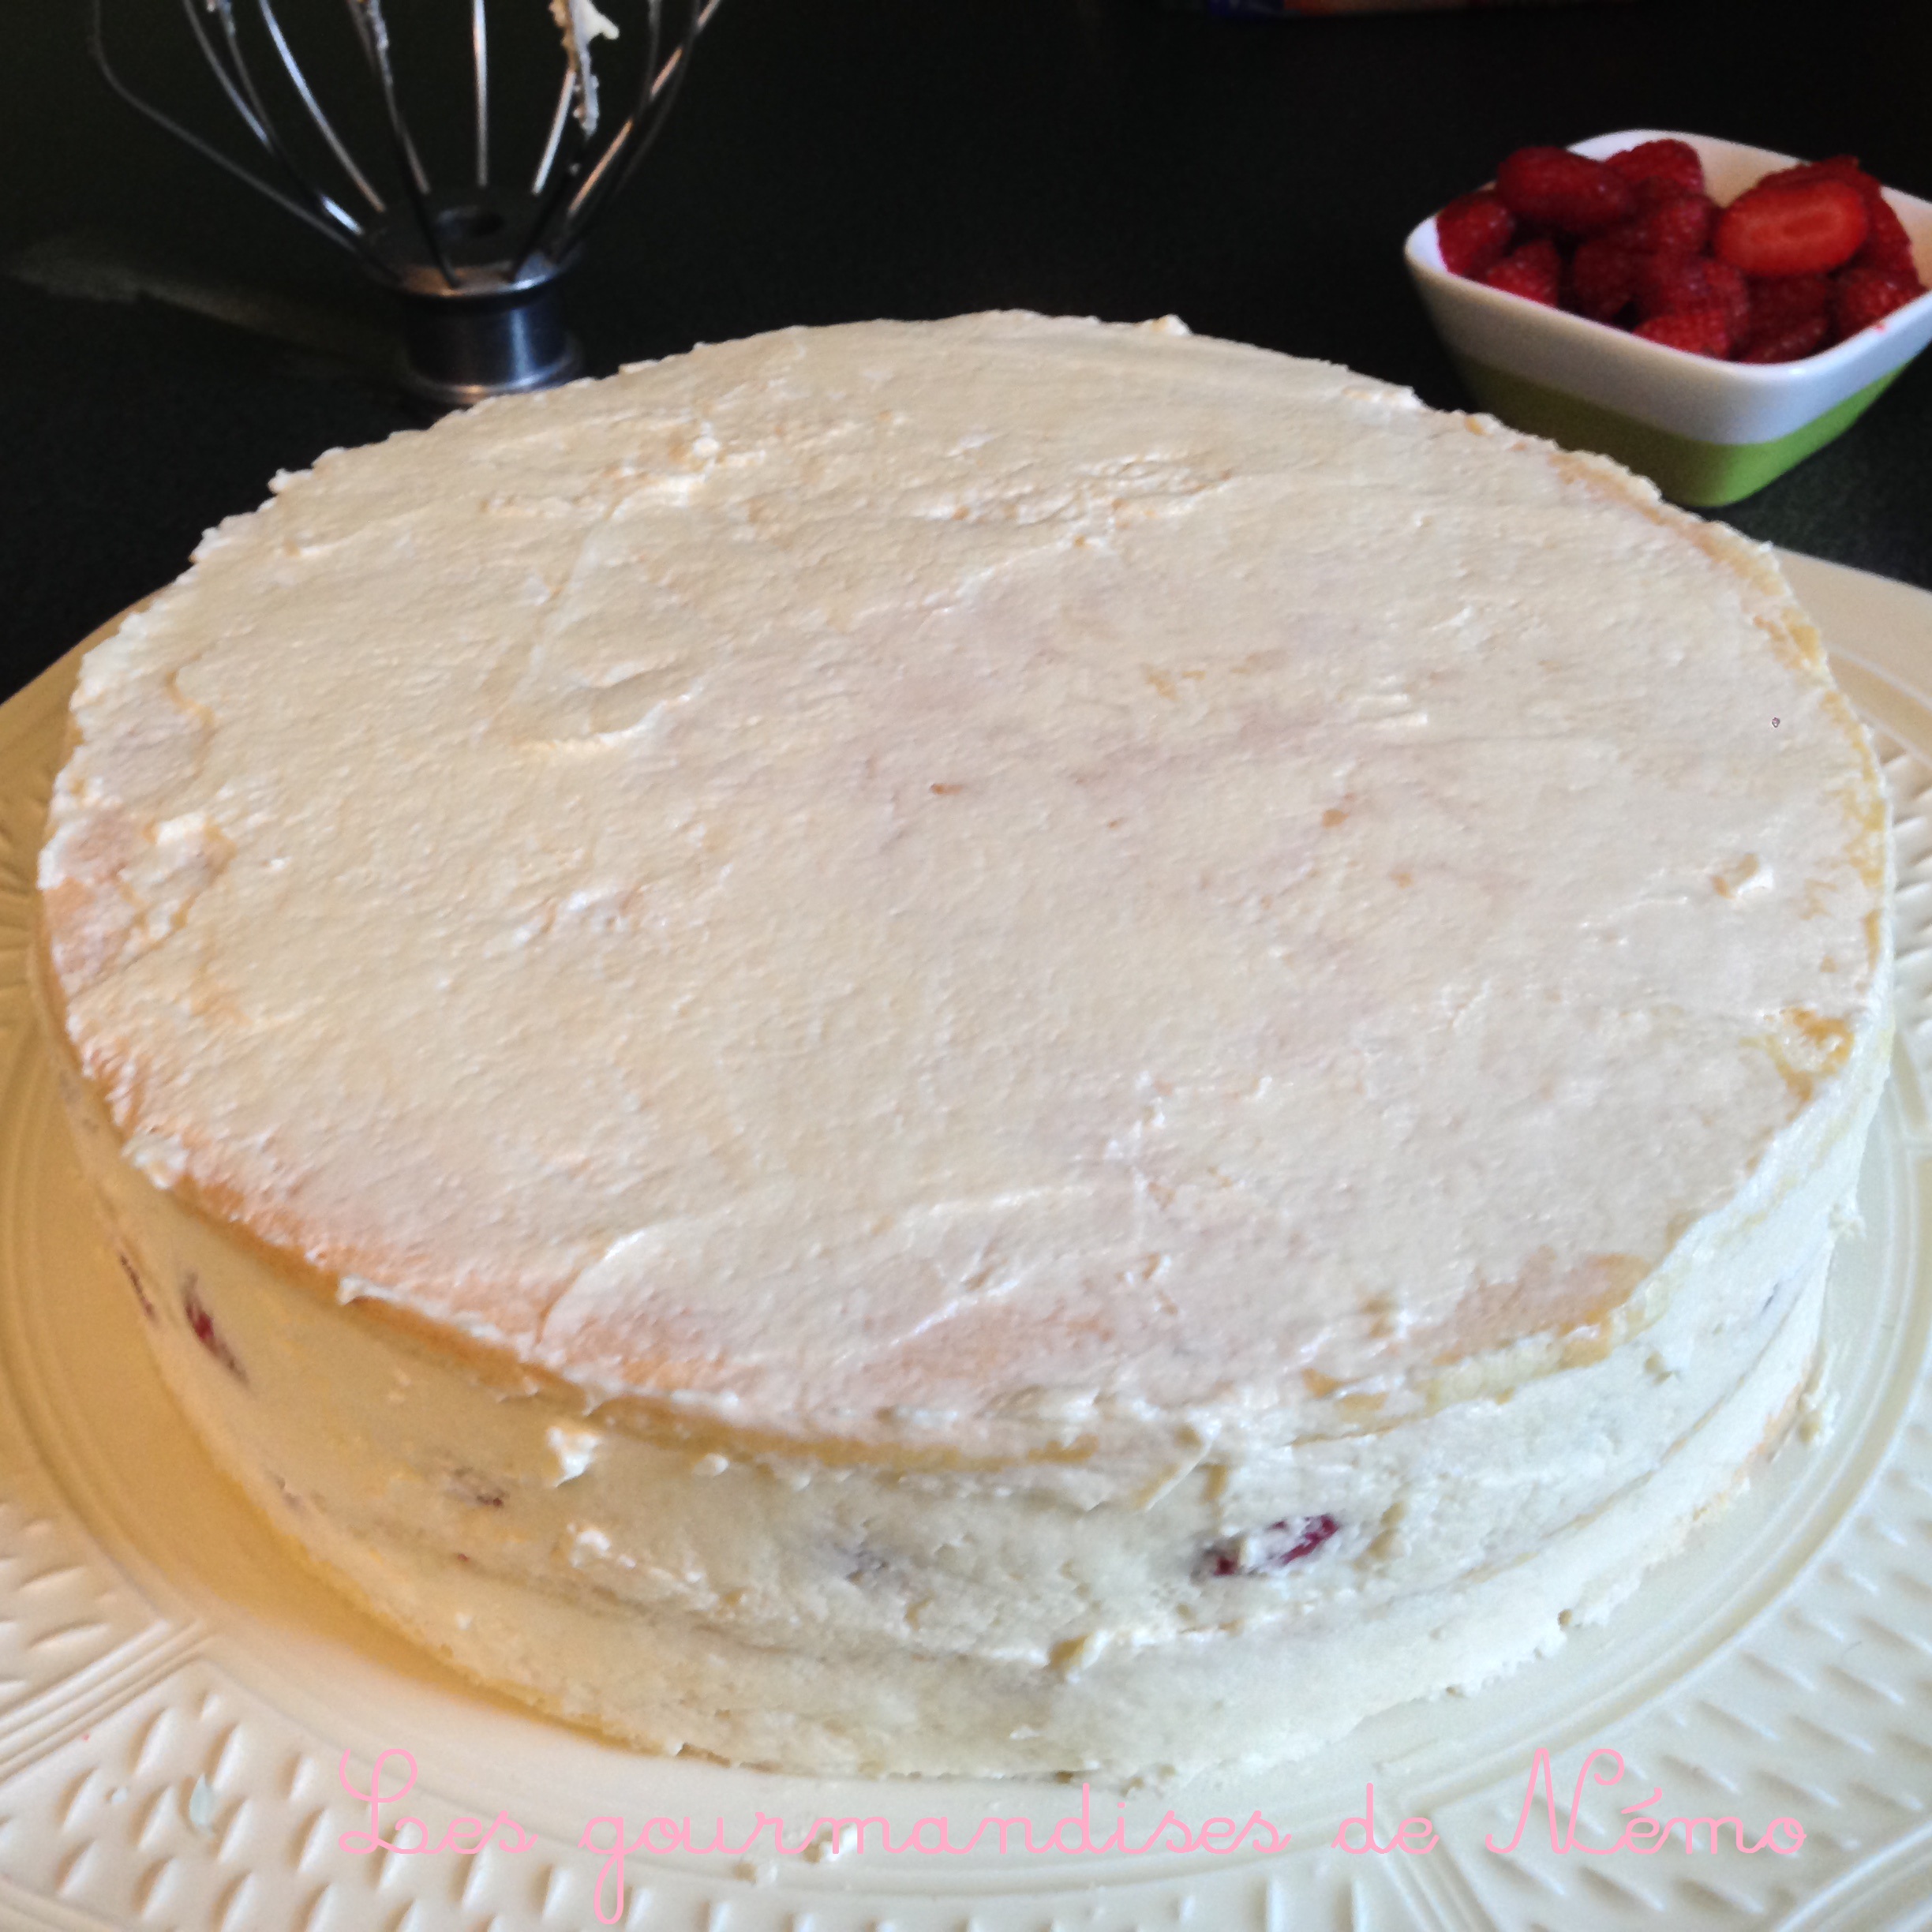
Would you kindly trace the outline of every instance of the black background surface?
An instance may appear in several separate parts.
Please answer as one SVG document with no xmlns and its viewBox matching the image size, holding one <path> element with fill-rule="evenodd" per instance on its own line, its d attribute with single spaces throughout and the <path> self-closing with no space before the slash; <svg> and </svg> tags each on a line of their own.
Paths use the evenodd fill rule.
<svg viewBox="0 0 1932 1932">
<path fill-rule="evenodd" d="M 1174 312 L 1196 330 L 1345 362 L 1448 406 L 1467 406 L 1402 268 L 1402 238 L 1432 208 L 1487 177 L 1509 148 L 1643 125 L 1697 130 L 1808 157 L 1850 150 L 1889 184 L 1932 199 L 1932 9 L 1901 0 L 1652 0 L 1324 19 L 1230 21 L 1133 0 L 724 0 L 659 145 L 594 231 L 568 302 L 591 372 L 773 326 L 1014 306 L 1130 320 Z M 384 373 L 389 307 L 346 259 L 134 115 L 88 64 L 82 6 L 69 1 L 10 9 L 0 99 L 0 692 L 14 688 L 114 612 L 176 575 L 204 527 L 259 502 L 274 471 L 429 418 Z M 1932 587 L 1932 356 L 1926 357 L 1842 440 L 1724 516 L 1750 535 Z M 115 0 L 116 44 L 133 78 L 159 76 L 182 17 L 174 0 Z M 338 0 L 283 0 L 290 15 Z"/>
</svg>

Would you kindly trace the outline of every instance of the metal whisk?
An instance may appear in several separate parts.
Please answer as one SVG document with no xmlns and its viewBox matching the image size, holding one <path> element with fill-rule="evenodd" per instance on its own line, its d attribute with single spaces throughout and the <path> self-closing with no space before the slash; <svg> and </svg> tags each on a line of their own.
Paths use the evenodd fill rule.
<svg viewBox="0 0 1932 1932">
<path fill-rule="evenodd" d="M 452 92 L 444 48 L 432 45 L 428 6 L 412 0 L 402 33 L 418 39 L 399 47 L 380 0 L 339 0 L 349 24 L 330 58 L 322 8 L 304 6 L 305 44 L 301 55 L 271 0 L 181 0 L 193 42 L 271 173 L 243 163 L 128 86 L 109 58 L 103 0 L 91 0 L 94 58 L 114 89 L 152 120 L 350 253 L 403 304 L 403 379 L 414 392 L 446 406 L 566 380 L 581 368 L 581 352 L 565 328 L 557 285 L 578 256 L 585 227 L 637 166 L 664 122 L 690 65 L 692 47 L 718 0 L 639 0 L 613 23 L 590 0 L 549 0 L 547 27 L 537 0 L 442 0 L 438 32 L 466 37 L 469 84 Z M 541 99 L 526 89 L 492 113 L 492 32 L 520 75 L 561 49 L 562 80 L 544 132 Z M 410 62 L 426 64 L 415 126 L 404 111 Z M 622 86 L 617 114 L 605 101 Z"/>
</svg>

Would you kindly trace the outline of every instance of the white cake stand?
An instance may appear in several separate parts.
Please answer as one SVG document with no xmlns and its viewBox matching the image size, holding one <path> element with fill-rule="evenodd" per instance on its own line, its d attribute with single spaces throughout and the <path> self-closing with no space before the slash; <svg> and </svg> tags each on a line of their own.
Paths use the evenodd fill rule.
<svg viewBox="0 0 1932 1932">
<path fill-rule="evenodd" d="M 1080 1806 L 1078 1787 L 942 1781 L 832 1784 L 640 1757 L 475 1690 L 363 1619 L 313 1582 L 202 1455 L 155 1380 L 128 1287 L 92 1227 L 24 990 L 34 851 L 73 667 L 71 657 L 0 709 L 0 1926 L 265 1932 L 584 1932 L 600 1922 L 689 1932 L 1150 1932 L 1151 1928 L 1605 1931 L 1769 1926 L 1818 1932 L 1932 1926 L 1932 1124 L 1915 1065 L 1932 1022 L 1932 597 L 1837 567 L 1788 558 L 1792 579 L 1825 630 L 1842 683 L 1878 732 L 1899 828 L 1901 1051 L 1863 1176 L 1863 1235 L 1844 1244 L 1833 1281 L 1824 1438 L 1787 1443 L 1742 1498 L 1610 1620 L 1483 1694 L 1395 1709 L 1318 1758 L 1260 1781 L 1088 1795 L 1095 1840 L 1144 1844 L 1170 1809 L 1177 1822 L 1152 1850 L 1028 1852 L 1017 1826 L 964 1856 L 921 1848 L 968 1840 L 989 1816 L 1029 1819 L 1038 1845 Z M 764 1813 L 796 1847 L 818 1816 L 877 1818 L 862 1849 L 780 1857 L 765 1825 L 751 1851 L 635 1852 L 620 1910 L 591 1820 L 691 1819 L 695 1844 L 742 1845 Z M 369 1818 L 342 1780 L 365 1792 L 384 1750 L 385 1792 L 415 1783 L 381 1823 L 415 1814 L 439 1843 L 459 1817 L 517 1821 L 481 1852 L 358 1851 Z M 1620 1782 L 1586 1785 L 1573 1843 L 1553 1850 L 1541 1804 L 1507 1851 L 1537 1751 L 1549 1753 L 1562 1815 L 1592 1750 L 1619 1754 Z M 1780 1818 L 1803 1829 L 1746 1853 L 1735 1829 L 1599 1856 L 1655 1787 L 1657 1818 L 1739 1818 L 1749 1844 Z M 1333 1842 L 1373 1782 L 1381 1837 L 1413 1814 L 1432 1822 L 1432 1850 L 1351 1855 Z M 1282 1852 L 1167 1849 L 1220 1817 L 1240 1825 L 1257 1810 L 1290 1841 Z"/>
</svg>

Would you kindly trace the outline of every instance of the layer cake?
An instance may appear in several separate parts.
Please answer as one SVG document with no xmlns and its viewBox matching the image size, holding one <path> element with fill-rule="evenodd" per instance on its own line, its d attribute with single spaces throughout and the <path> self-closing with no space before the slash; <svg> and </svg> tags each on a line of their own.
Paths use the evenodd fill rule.
<svg viewBox="0 0 1932 1932">
<path fill-rule="evenodd" d="M 1767 552 L 1669 508 L 1629 475 L 1348 373 L 1185 331 L 998 315 L 777 333 L 480 409 L 279 480 L 271 503 L 210 533 L 189 574 L 85 660 L 41 862 L 47 1009 L 79 1143 L 170 1386 L 216 1458 L 303 1552 L 377 1614 L 477 1677 L 644 1747 L 804 1771 L 1127 1773 L 1269 1762 L 1309 1750 L 1387 1704 L 1490 1679 L 1613 1605 L 1774 1437 L 1814 1370 L 1828 1266 L 1889 1061 L 1890 953 L 1885 805 L 1870 751 Z"/>
</svg>

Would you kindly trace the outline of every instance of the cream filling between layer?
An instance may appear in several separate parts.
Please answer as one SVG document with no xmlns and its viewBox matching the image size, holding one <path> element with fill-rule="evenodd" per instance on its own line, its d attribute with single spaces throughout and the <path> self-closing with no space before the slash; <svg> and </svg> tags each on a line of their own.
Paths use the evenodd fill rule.
<svg viewBox="0 0 1932 1932">
<path fill-rule="evenodd" d="M 391 1561 L 462 1562 L 552 1593 L 601 1595 L 646 1612 L 831 1660 L 893 1653 L 1043 1668 L 1101 1647 L 1162 1646 L 1201 1632 L 1291 1625 L 1309 1633 L 1507 1569 L 1646 1484 L 1731 1397 L 1792 1319 L 1814 1322 L 1837 1219 L 1848 1211 L 1886 1065 L 1885 1034 L 1876 1034 L 1836 1091 L 1841 1106 L 1816 1109 L 1780 1150 L 1787 1159 L 1687 1242 L 1678 1264 L 1695 1271 L 1696 1290 L 1663 1297 L 1651 1324 L 1494 1397 L 1471 1395 L 1428 1414 L 1321 1439 L 1170 1417 L 1168 1472 L 1136 1454 L 981 1469 L 904 1468 L 746 1446 L 727 1453 L 653 1435 L 633 1413 L 599 1413 L 566 1393 L 509 1391 L 309 1289 L 152 1185 L 115 1155 L 112 1128 L 69 1076 L 87 1165 L 146 1293 L 170 1384 L 227 1466 L 297 1515 L 284 1527 L 379 1542 Z M 1337 1530 L 1306 1558 L 1254 1574 L 1217 1574 L 1211 1556 L 1274 1525 L 1327 1516 Z"/>
</svg>

